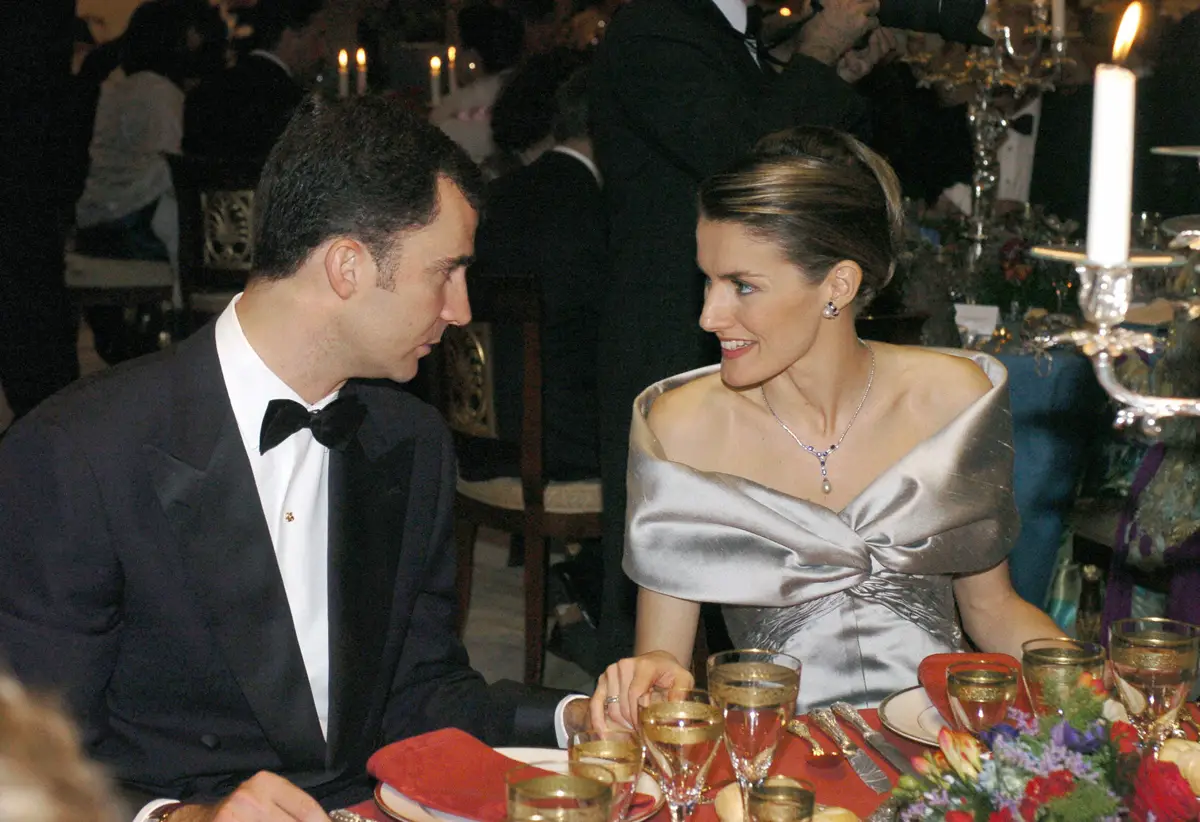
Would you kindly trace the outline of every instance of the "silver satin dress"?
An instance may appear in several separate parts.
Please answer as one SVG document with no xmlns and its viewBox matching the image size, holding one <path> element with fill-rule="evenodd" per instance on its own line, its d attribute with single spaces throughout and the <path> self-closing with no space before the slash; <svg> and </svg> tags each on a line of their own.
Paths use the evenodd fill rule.
<svg viewBox="0 0 1200 822">
<path fill-rule="evenodd" d="M 1018 533 L 1018 519 L 1012 491 L 1013 456 L 1006 370 L 998 361 L 984 354 L 945 351 L 973 359 L 990 377 L 993 388 L 935 435 L 922 442 L 838 512 L 729 474 L 699 471 L 668 460 L 645 420 L 655 399 L 668 390 L 717 371 L 719 365 L 688 372 L 651 385 L 636 399 L 631 432 L 625 572 L 641 587 L 687 600 L 721 604 L 734 646 L 786 651 L 802 660 L 799 711 L 844 699 L 860 707 L 874 707 L 887 695 L 917 683 L 917 666 L 926 655 L 960 649 L 962 638 L 952 586 L 954 576 L 987 570 L 1005 559 Z M 819 470 L 815 458 L 796 450 L 796 470 Z"/>
</svg>

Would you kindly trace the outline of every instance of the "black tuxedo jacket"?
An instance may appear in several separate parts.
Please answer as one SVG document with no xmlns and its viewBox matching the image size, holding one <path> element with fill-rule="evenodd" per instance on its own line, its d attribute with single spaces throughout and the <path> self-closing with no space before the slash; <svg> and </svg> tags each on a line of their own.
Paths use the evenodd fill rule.
<svg viewBox="0 0 1200 822">
<path fill-rule="evenodd" d="M 534 162 L 496 180 L 489 189 L 484 216 L 476 236 L 476 264 L 471 276 L 530 276 L 538 279 L 543 299 L 543 398 L 545 466 L 549 479 L 575 480 L 598 476 L 598 425 L 595 404 L 599 303 L 607 278 L 607 228 L 601 189 L 591 171 L 575 157 L 549 150 Z M 519 442 L 521 399 L 523 379 L 519 328 L 496 328 L 496 405 L 503 439 Z M 499 464 L 491 476 L 519 474 L 519 464 Z"/>
<path fill-rule="evenodd" d="M 330 458 L 329 608 L 331 669 L 328 744 L 323 740 L 279 570 L 249 463 L 226 395 L 211 326 L 169 351 L 143 358 L 66 389 L 15 425 L 0 444 L 0 645 L 17 676 L 32 685 L 62 691 L 82 726 L 86 751 L 109 768 L 136 799 L 154 795 L 188 799 L 219 798 L 261 768 L 280 773 L 331 807 L 368 797 L 364 760 L 389 741 L 445 726 L 458 726 L 493 744 L 554 745 L 553 711 L 561 694 L 502 682 L 489 688 L 470 665 L 454 632 L 455 562 L 451 539 L 455 473 L 450 436 L 435 412 L 391 383 L 350 384 L 343 391 L 361 397 L 369 412 L 353 444 Z"/>
<path fill-rule="evenodd" d="M 238 64 L 194 89 L 185 99 L 183 145 L 184 153 L 219 158 L 265 158 L 283 131 L 303 96 L 303 90 L 279 65 L 260 55 L 247 55 L 239 60 Z"/>
</svg>

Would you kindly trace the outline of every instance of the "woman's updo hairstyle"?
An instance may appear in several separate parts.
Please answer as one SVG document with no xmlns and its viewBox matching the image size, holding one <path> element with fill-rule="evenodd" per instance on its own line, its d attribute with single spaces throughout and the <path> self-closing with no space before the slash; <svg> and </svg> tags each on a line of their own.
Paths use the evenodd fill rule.
<svg viewBox="0 0 1200 822">
<path fill-rule="evenodd" d="M 850 135 L 822 127 L 799 127 L 763 137 L 749 156 L 727 171 L 708 178 L 700 187 L 700 214 L 708 220 L 741 224 L 755 235 L 778 246 L 813 284 L 821 282 L 836 263 L 848 259 L 858 264 L 863 272 L 857 303 L 865 307 L 891 279 L 902 239 L 903 219 L 899 179 L 884 159 Z"/>
</svg>

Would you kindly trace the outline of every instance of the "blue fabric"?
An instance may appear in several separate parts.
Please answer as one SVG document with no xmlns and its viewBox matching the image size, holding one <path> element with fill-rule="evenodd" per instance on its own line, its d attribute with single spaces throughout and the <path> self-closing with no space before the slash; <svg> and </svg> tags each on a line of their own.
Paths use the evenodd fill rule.
<svg viewBox="0 0 1200 822">
<path fill-rule="evenodd" d="M 1090 362 L 1080 354 L 1055 351 L 1050 359 L 1037 362 L 1032 354 L 998 354 L 1008 371 L 1014 429 L 1014 492 L 1021 519 L 1021 532 L 1009 559 L 1014 588 L 1024 599 L 1042 607 L 1056 561 L 1067 514 L 1074 502 L 1076 488 L 1087 461 L 1088 448 L 1113 419 L 1105 394 L 1098 386 Z"/>
</svg>

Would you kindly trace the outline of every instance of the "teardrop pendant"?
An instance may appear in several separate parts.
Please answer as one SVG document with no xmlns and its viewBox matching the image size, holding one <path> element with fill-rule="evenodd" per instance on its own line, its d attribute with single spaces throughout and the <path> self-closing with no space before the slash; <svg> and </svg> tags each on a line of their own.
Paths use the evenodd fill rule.
<svg viewBox="0 0 1200 822">
<path fill-rule="evenodd" d="M 823 493 L 827 495 L 831 493 L 832 488 L 830 483 L 827 478 L 822 482 L 822 489 Z"/>
</svg>

